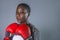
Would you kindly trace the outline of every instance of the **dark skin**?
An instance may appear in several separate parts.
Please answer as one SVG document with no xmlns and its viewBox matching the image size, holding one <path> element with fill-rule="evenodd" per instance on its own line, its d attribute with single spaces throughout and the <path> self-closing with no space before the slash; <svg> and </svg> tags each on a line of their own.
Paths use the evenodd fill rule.
<svg viewBox="0 0 60 40">
<path fill-rule="evenodd" d="M 29 14 L 27 10 L 24 6 L 19 6 L 18 8 L 17 6 L 16 13 L 16 18 L 19 23 L 26 23 L 29 16 Z"/>
<path fill-rule="evenodd" d="M 28 16 L 29 18 L 29 13 L 25 7 L 23 6 L 21 6 L 17 8 L 16 11 L 16 18 L 19 23 L 21 23 L 30 24 L 27 22 Z M 30 29 L 29 27 L 29 31 L 31 35 Z"/>
</svg>

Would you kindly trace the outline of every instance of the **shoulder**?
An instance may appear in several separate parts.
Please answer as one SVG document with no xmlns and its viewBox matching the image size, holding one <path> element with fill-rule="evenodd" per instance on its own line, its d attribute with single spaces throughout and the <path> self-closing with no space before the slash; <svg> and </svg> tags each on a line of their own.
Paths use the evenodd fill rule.
<svg viewBox="0 0 60 40">
<path fill-rule="evenodd" d="M 39 32 L 39 31 L 33 24 L 29 23 L 29 26 L 32 28 L 33 32 Z"/>
</svg>

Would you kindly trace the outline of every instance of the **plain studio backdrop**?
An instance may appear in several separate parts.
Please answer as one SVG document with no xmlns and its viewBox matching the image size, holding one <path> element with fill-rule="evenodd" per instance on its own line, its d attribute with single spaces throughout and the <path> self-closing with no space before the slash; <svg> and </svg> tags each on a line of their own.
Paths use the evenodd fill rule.
<svg viewBox="0 0 60 40">
<path fill-rule="evenodd" d="M 11 23 L 16 22 L 15 14 L 16 12 L 16 8 L 18 4 L 23 2 L 24 3 L 28 3 L 26 4 L 30 5 L 31 9 L 31 14 L 28 20 L 29 20 L 29 22 L 33 24 L 34 26 L 35 24 L 35 26 L 40 32 L 40 40 L 60 40 L 60 0 L 0 0 L 0 40 L 3 40 L 4 36 L 4 32 L 6 27 Z"/>
</svg>

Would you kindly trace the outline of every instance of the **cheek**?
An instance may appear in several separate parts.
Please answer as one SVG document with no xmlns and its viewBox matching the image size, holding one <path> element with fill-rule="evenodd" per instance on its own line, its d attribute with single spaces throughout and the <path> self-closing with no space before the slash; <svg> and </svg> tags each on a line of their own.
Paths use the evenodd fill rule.
<svg viewBox="0 0 60 40">
<path fill-rule="evenodd" d="M 16 19 L 18 16 L 19 15 L 16 15 Z"/>
<path fill-rule="evenodd" d="M 26 12 L 25 17 L 28 18 L 28 13 L 27 14 Z"/>
<path fill-rule="evenodd" d="M 18 17 L 20 16 L 16 15 L 16 19 L 20 18 Z"/>
<path fill-rule="evenodd" d="M 27 20 L 28 16 L 28 13 L 24 14 L 16 15 L 16 18 L 19 19 L 25 19 L 26 18 Z"/>
<path fill-rule="evenodd" d="M 26 14 L 22 14 L 21 13 L 20 18 L 26 19 L 25 18 L 29 17 L 28 16 L 27 12 Z"/>
<path fill-rule="evenodd" d="M 20 19 L 24 16 L 22 15 L 16 15 L 17 20 L 18 19 Z"/>
</svg>

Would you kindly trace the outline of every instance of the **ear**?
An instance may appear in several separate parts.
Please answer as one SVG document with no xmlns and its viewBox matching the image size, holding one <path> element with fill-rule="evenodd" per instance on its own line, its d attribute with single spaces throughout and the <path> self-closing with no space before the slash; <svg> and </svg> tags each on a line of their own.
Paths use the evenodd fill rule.
<svg viewBox="0 0 60 40">
<path fill-rule="evenodd" d="M 28 16 L 30 16 L 30 12 L 28 12 Z"/>
</svg>

